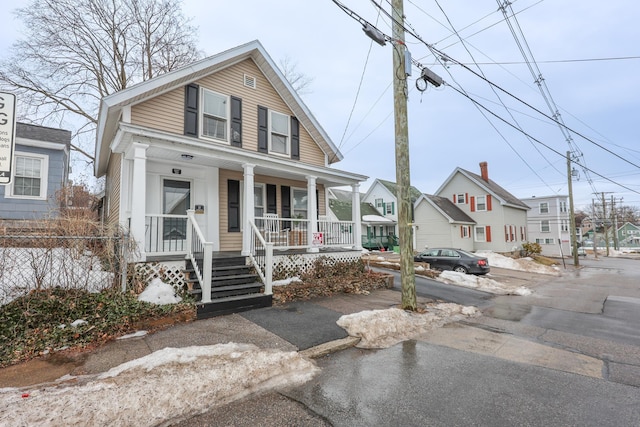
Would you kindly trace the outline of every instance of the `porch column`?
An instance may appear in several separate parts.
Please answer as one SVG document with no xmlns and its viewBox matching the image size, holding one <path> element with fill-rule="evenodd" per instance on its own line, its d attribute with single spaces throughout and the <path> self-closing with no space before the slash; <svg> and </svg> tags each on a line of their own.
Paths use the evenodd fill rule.
<svg viewBox="0 0 640 427">
<path fill-rule="evenodd" d="M 307 182 L 307 212 L 308 218 L 307 241 L 309 246 L 308 252 L 319 252 L 319 247 L 311 247 L 313 240 L 313 233 L 317 232 L 318 226 L 316 191 L 316 176 L 306 176 Z"/>
<path fill-rule="evenodd" d="M 244 170 L 244 185 L 243 190 L 244 200 L 243 225 L 241 229 L 242 231 L 242 255 L 246 256 L 250 255 L 251 247 L 251 240 L 253 232 L 250 223 L 254 222 L 255 215 L 254 202 L 254 164 L 246 163 L 242 165 Z"/>
<path fill-rule="evenodd" d="M 354 224 L 354 228 L 353 233 L 355 241 L 354 244 L 354 248 L 361 250 L 362 248 L 362 241 L 361 208 L 360 203 L 359 184 L 352 184 L 352 220 Z"/>
<path fill-rule="evenodd" d="M 134 142 L 129 153 L 128 157 L 133 159 L 133 167 L 132 176 L 130 181 L 131 201 L 131 214 L 129 228 L 132 237 L 135 241 L 138 249 L 139 257 L 138 261 L 146 261 L 146 255 L 145 249 L 146 197 L 146 150 L 150 145 Z"/>
</svg>

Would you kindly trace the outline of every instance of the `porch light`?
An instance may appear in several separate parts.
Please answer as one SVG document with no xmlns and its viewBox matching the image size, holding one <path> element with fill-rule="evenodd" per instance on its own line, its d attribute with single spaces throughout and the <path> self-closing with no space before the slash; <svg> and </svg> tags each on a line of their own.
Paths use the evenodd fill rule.
<svg viewBox="0 0 640 427">
<path fill-rule="evenodd" d="M 182 154 L 181 157 L 184 160 L 192 160 L 194 156 L 189 154 Z"/>
</svg>

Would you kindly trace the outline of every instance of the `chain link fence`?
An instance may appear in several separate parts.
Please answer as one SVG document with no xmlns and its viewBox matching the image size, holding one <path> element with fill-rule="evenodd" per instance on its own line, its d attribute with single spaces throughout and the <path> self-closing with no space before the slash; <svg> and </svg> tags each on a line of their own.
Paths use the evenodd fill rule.
<svg viewBox="0 0 640 427">
<path fill-rule="evenodd" d="M 66 236 L 42 234 L 13 234 L 0 236 L 0 305 L 5 304 L 18 297 L 33 291 L 60 288 L 66 289 L 75 288 L 84 289 L 91 292 L 98 292 L 111 287 L 120 287 L 125 280 L 126 268 L 125 256 L 126 240 L 122 234 L 111 236 Z"/>
</svg>

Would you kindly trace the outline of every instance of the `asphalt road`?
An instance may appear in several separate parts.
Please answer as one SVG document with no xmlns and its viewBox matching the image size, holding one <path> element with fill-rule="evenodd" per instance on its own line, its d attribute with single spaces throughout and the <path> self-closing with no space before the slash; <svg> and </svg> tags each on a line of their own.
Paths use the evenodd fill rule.
<svg viewBox="0 0 640 427">
<path fill-rule="evenodd" d="M 299 402 L 335 426 L 544 426 L 640 426 L 639 388 L 545 368 L 517 363 L 415 341 L 407 341 L 387 349 L 374 351 L 351 349 L 327 357 L 319 362 L 322 371 L 320 375 L 303 386 L 286 392 L 286 396 Z"/>
</svg>

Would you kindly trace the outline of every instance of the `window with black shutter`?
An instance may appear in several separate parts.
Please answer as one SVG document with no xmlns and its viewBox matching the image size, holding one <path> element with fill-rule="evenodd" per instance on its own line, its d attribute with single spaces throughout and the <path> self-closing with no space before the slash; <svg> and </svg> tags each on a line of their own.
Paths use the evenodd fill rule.
<svg viewBox="0 0 640 427">
<path fill-rule="evenodd" d="M 258 152 L 268 153 L 268 110 L 266 107 L 258 106 Z"/>
<path fill-rule="evenodd" d="M 236 180 L 228 180 L 228 232 L 240 232 L 241 215 L 240 214 L 240 182 Z"/>
<path fill-rule="evenodd" d="M 199 86 L 195 84 L 190 84 L 185 87 L 185 104 L 184 127 L 184 134 L 190 136 L 198 136 L 198 102 Z"/>
<path fill-rule="evenodd" d="M 291 116 L 291 158 L 295 160 L 300 160 L 300 147 L 299 126 L 299 122 L 297 118 Z"/>
<path fill-rule="evenodd" d="M 237 147 L 242 147 L 242 100 L 239 98 L 231 96 L 231 145 Z"/>
</svg>

